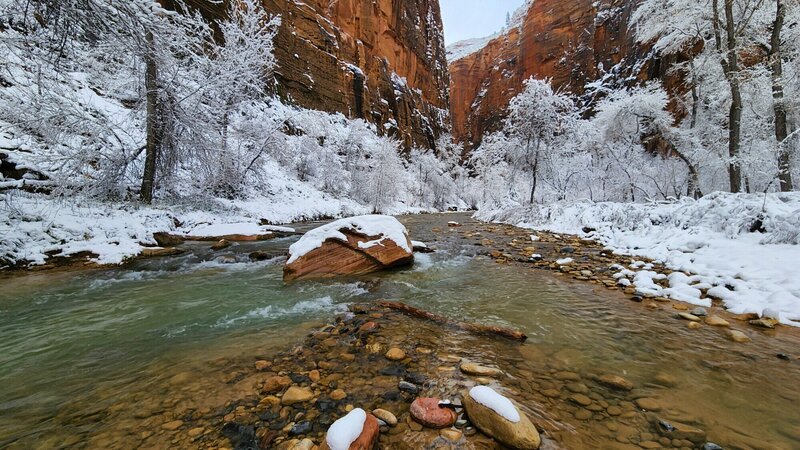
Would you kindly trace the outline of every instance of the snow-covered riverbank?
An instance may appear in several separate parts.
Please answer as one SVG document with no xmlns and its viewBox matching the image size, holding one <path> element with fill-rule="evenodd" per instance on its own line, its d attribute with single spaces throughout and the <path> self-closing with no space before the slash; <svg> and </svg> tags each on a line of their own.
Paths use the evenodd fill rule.
<svg viewBox="0 0 800 450">
<path fill-rule="evenodd" d="M 50 255 L 69 256 L 87 252 L 97 255 L 92 261 L 102 264 L 118 264 L 139 254 L 145 246 L 156 245 L 153 234 L 157 232 L 167 232 L 184 235 L 197 235 L 258 234 L 269 232 L 271 228 L 258 225 L 262 223 L 280 224 L 331 217 L 343 217 L 370 213 L 369 207 L 347 199 L 336 199 L 300 183 L 290 184 L 286 183 L 277 193 L 238 201 L 211 199 L 202 202 L 168 203 L 147 206 L 136 203 L 101 202 L 84 198 L 56 199 L 49 196 L 17 192 L 0 197 L 0 268 L 22 264 L 44 264 Z M 392 214 L 419 213 L 422 209 L 398 204 L 387 211 Z"/>
<path fill-rule="evenodd" d="M 627 274 L 642 292 L 706 306 L 710 300 L 701 298 L 701 288 L 709 289 L 708 295 L 720 299 L 728 310 L 735 313 L 751 312 L 779 316 L 782 323 L 800 326 L 800 280 L 797 276 L 797 265 L 800 260 L 800 193 L 776 194 L 737 194 L 715 193 L 696 201 L 688 198 L 673 202 L 638 204 L 627 203 L 595 202 L 560 203 L 535 207 L 478 212 L 477 217 L 482 220 L 502 222 L 529 228 L 581 235 L 601 242 L 618 253 L 645 257 L 663 262 L 670 269 L 692 274 L 696 277 L 671 277 L 669 289 L 654 286 L 645 267 L 633 267 L 625 269 L 635 271 L 638 275 Z"/>
</svg>

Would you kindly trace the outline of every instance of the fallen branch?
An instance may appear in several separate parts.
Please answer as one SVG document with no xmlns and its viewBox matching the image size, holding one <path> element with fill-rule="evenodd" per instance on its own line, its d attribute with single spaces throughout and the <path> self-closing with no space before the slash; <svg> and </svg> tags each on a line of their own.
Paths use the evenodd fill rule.
<svg viewBox="0 0 800 450">
<path fill-rule="evenodd" d="M 408 315 L 446 325 L 474 333 L 496 335 L 509 339 L 521 342 L 526 342 L 527 336 L 520 331 L 499 327 L 482 325 L 450 320 L 447 318 L 406 304 L 397 302 L 381 301 L 379 306 L 393 310 L 399 311 Z"/>
</svg>

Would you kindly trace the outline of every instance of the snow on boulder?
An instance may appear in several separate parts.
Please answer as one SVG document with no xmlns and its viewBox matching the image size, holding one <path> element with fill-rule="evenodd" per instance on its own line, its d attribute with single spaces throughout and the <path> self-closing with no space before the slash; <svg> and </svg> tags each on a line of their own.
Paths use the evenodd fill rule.
<svg viewBox="0 0 800 450">
<path fill-rule="evenodd" d="M 356 408 L 349 413 L 332 424 L 328 431 L 325 439 L 320 446 L 320 450 L 367 450 L 372 449 L 379 434 L 379 425 L 377 419 L 372 415 L 366 413 L 362 408 Z"/>
<path fill-rule="evenodd" d="M 222 239 L 229 241 L 259 241 L 271 239 L 282 235 L 294 233 L 294 229 L 286 227 L 265 226 L 247 222 L 240 222 L 236 223 L 201 224 L 191 229 L 184 238 L 188 240 L 203 241 L 218 241 Z"/>
<path fill-rule="evenodd" d="M 413 263 L 412 243 L 405 227 L 395 217 L 380 215 L 367 215 L 338 220 L 309 231 L 290 247 L 288 260 L 284 268 L 284 281 L 325 278 L 347 275 L 359 275 L 406 265 Z"/>
<path fill-rule="evenodd" d="M 463 405 L 472 423 L 485 434 L 511 449 L 524 450 L 535 450 L 539 448 L 541 441 L 538 431 L 526 416 L 508 399 L 487 386 L 474 386 L 463 398 Z"/>
</svg>

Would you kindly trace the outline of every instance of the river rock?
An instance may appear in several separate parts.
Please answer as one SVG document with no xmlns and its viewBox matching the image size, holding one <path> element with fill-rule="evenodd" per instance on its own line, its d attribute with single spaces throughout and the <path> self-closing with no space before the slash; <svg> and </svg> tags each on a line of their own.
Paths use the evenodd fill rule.
<svg viewBox="0 0 800 450">
<path fill-rule="evenodd" d="M 451 409 L 440 406 L 440 398 L 422 397 L 414 400 L 410 407 L 410 413 L 414 420 L 424 426 L 436 429 L 450 427 L 455 423 L 457 416 L 455 412 Z"/>
<path fill-rule="evenodd" d="M 183 421 L 179 420 L 173 420 L 175 421 L 168 422 L 162 425 L 162 429 L 170 431 L 174 431 L 181 427 L 183 425 Z"/>
<path fill-rule="evenodd" d="M 397 219 L 389 216 L 365 216 L 339 220 L 310 231 L 290 247 L 290 256 L 284 268 L 284 281 L 290 281 L 304 279 L 313 279 L 328 278 L 347 275 L 361 275 L 378 271 L 412 264 L 414 260 L 411 242 L 406 229 Z M 395 242 L 392 237 L 397 238 L 402 235 L 403 242 Z M 364 234 L 365 229 L 373 235 Z"/>
<path fill-rule="evenodd" d="M 372 411 L 372 414 L 379 419 L 385 422 L 388 426 L 393 427 L 397 425 L 398 421 L 395 415 L 388 411 L 383 409 L 378 408 Z"/>
<path fill-rule="evenodd" d="M 641 398 L 635 400 L 636 405 L 640 408 L 646 411 L 660 411 L 661 407 L 657 400 L 650 398 L 645 397 Z"/>
<path fill-rule="evenodd" d="M 700 318 L 693 314 L 682 312 L 677 314 L 680 318 L 694 322 L 700 322 L 701 320 Z"/>
<path fill-rule="evenodd" d="M 272 376 L 265 381 L 262 390 L 265 393 L 269 394 L 278 392 L 288 387 L 292 384 L 291 378 L 284 376 Z"/>
<path fill-rule="evenodd" d="M 464 373 L 468 375 L 477 376 L 482 376 L 493 377 L 498 375 L 503 372 L 499 369 L 487 367 L 472 363 L 462 363 L 460 366 L 460 370 Z"/>
<path fill-rule="evenodd" d="M 749 321 L 750 324 L 756 326 L 760 327 L 773 329 L 780 322 L 776 319 L 764 317 L 759 319 Z"/>
<path fill-rule="evenodd" d="M 172 247 L 159 248 L 149 247 L 144 249 L 140 252 L 139 256 L 147 258 L 163 257 L 172 256 L 176 256 L 184 253 L 184 250 Z"/>
<path fill-rule="evenodd" d="M 164 232 L 157 232 L 153 234 L 153 238 L 160 247 L 172 247 L 183 244 L 185 240 L 181 237 Z"/>
<path fill-rule="evenodd" d="M 307 402 L 313 399 L 314 395 L 310 388 L 303 387 L 291 386 L 284 394 L 281 400 L 281 405 L 294 405 L 294 404 Z"/>
<path fill-rule="evenodd" d="M 515 424 L 493 410 L 475 401 L 467 392 L 463 396 L 463 404 L 471 422 L 484 433 L 511 449 L 522 450 L 535 450 L 539 448 L 541 441 L 539 434 L 535 427 L 525 415 L 516 408 L 521 420 Z"/>
<path fill-rule="evenodd" d="M 656 417 L 652 419 L 655 423 L 661 434 L 672 439 L 685 439 L 693 442 L 697 444 L 705 441 L 706 435 L 705 431 L 689 425 L 679 422 Z"/>
<path fill-rule="evenodd" d="M 579 405 L 583 406 L 587 406 L 591 404 L 592 400 L 587 396 L 583 394 L 573 394 L 570 398 L 570 400 Z"/>
<path fill-rule="evenodd" d="M 736 330 L 728 330 L 728 337 L 733 341 L 739 343 L 746 343 L 751 341 L 751 340 L 747 335 L 740 331 Z"/>
<path fill-rule="evenodd" d="M 463 434 L 461 431 L 454 429 L 442 429 L 439 434 L 446 439 L 451 442 L 458 442 L 462 438 Z"/>
<path fill-rule="evenodd" d="M 343 399 L 347 397 L 347 395 L 345 391 L 341 389 L 336 389 L 330 393 L 330 398 L 335 401 L 343 400 Z"/>
<path fill-rule="evenodd" d="M 632 390 L 634 386 L 632 382 L 620 376 L 608 374 L 600 377 L 597 380 L 599 383 L 611 388 L 626 391 Z"/>
<path fill-rule="evenodd" d="M 406 392 L 412 394 L 416 394 L 420 392 L 420 387 L 412 383 L 405 381 L 400 381 L 398 384 L 398 389 L 403 392 Z"/>
<path fill-rule="evenodd" d="M 390 349 L 386 352 L 385 356 L 388 360 L 395 361 L 399 361 L 405 359 L 406 355 L 405 351 L 399 348 L 394 347 Z"/>
<path fill-rule="evenodd" d="M 725 327 L 730 327 L 730 323 L 724 319 L 718 316 L 712 315 L 711 316 L 707 316 L 705 319 L 705 323 L 708 325 L 712 326 Z"/>
<path fill-rule="evenodd" d="M 354 441 L 353 441 L 348 450 L 372 450 L 380 434 L 380 428 L 377 419 L 372 414 L 367 414 L 362 431 L 358 438 Z M 331 450 L 331 449 L 327 442 L 327 435 L 320 445 L 320 450 Z"/>
<path fill-rule="evenodd" d="M 231 242 L 225 239 L 221 239 L 212 245 L 211 249 L 214 250 L 221 250 L 229 247 L 232 245 Z"/>
</svg>

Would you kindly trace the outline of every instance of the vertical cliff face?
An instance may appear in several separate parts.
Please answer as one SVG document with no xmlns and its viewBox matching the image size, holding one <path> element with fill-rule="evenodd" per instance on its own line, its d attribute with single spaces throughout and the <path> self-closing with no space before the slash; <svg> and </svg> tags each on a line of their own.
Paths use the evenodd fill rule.
<svg viewBox="0 0 800 450">
<path fill-rule="evenodd" d="M 517 15 L 517 21 L 512 28 L 488 41 L 485 46 L 463 56 L 451 57 L 450 67 L 451 85 L 451 109 L 454 138 L 471 146 L 478 144 L 485 134 L 498 129 L 510 100 L 522 90 L 524 81 L 531 77 L 542 79 L 551 78 L 554 88 L 579 96 L 586 94 L 586 84 L 601 79 L 611 82 L 632 78 L 641 80 L 665 76 L 662 65 L 646 59 L 649 49 L 636 43 L 633 31 L 628 25 L 630 16 L 640 0 L 532 0 Z"/>
<path fill-rule="evenodd" d="M 414 145 L 433 148 L 438 137 L 449 128 L 449 81 L 439 0 L 263 0 L 264 7 L 269 13 L 281 15 L 282 24 L 275 43 L 277 91 L 284 100 L 302 107 L 340 113 L 352 118 L 362 118 L 376 125 L 381 133 L 398 138 L 408 148 Z M 225 7 L 198 0 L 190 2 L 213 16 L 219 16 Z"/>
</svg>

